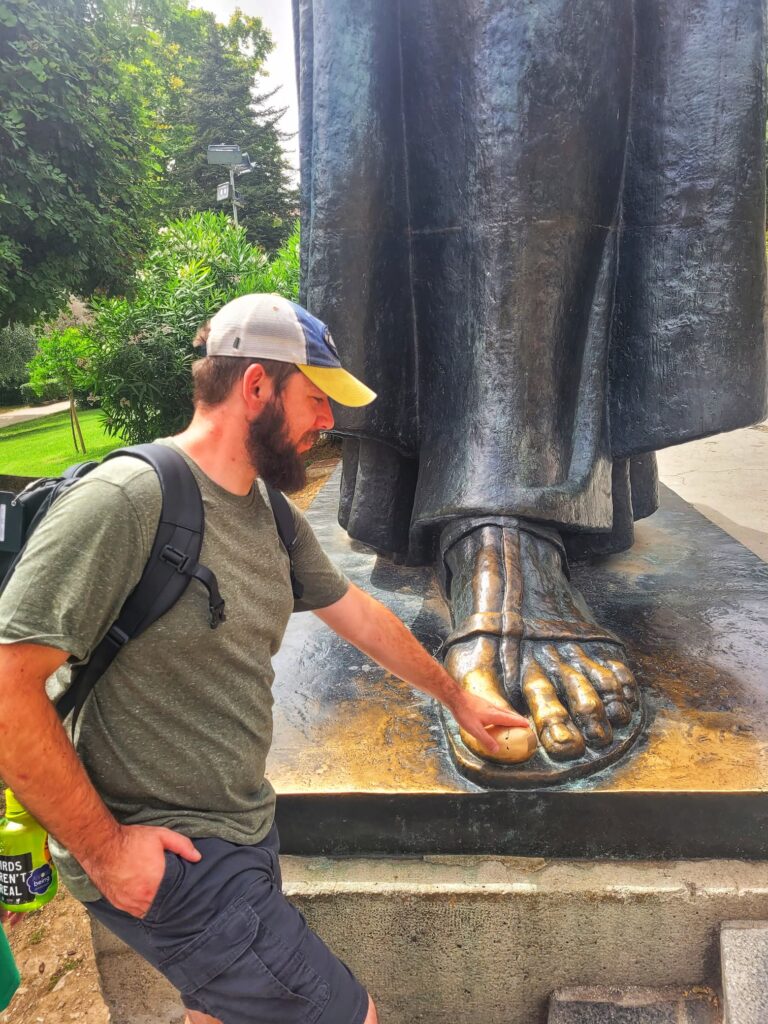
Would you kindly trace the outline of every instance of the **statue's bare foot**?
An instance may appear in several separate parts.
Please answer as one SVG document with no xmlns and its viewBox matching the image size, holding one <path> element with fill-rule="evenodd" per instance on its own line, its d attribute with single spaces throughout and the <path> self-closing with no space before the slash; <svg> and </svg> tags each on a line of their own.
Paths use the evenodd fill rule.
<svg viewBox="0 0 768 1024">
<path fill-rule="evenodd" d="M 460 685 L 532 718 L 542 748 L 555 762 L 571 762 L 616 746 L 617 738 L 638 720 L 638 691 L 619 640 L 596 623 L 580 595 L 569 584 L 564 553 L 556 531 L 520 520 L 500 518 L 455 523 L 443 533 L 442 548 L 454 628 L 447 642 L 445 665 Z M 502 747 L 492 760 L 511 764 L 530 758 L 536 750 L 521 744 L 521 730 L 509 730 L 510 736 L 496 735 Z M 472 739 L 462 734 L 463 744 L 476 756 L 490 760 Z"/>
</svg>

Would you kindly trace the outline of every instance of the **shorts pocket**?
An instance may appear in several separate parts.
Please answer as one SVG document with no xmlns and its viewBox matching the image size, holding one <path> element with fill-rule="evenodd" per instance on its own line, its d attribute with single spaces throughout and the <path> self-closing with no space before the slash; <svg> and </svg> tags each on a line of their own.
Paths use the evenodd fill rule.
<svg viewBox="0 0 768 1024">
<path fill-rule="evenodd" d="M 182 872 L 181 860 L 176 854 L 165 851 L 165 869 L 155 896 L 147 911 L 139 920 L 145 924 L 151 924 L 156 921 L 166 901 L 179 882 Z"/>
<path fill-rule="evenodd" d="M 259 1020 L 259 1024 L 314 1024 L 330 998 L 330 987 L 305 960 L 300 951 L 292 951 L 266 926 L 252 907 L 241 896 L 223 912 L 197 937 L 160 965 L 161 971 L 183 995 L 193 995 L 209 1014 L 231 1022 Z"/>
</svg>

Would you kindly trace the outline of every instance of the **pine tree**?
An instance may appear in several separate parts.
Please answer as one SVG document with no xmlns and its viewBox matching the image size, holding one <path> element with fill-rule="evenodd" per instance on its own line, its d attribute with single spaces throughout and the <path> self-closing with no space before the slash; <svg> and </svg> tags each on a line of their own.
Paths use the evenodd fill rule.
<svg viewBox="0 0 768 1024">
<path fill-rule="evenodd" d="M 175 133 L 178 147 L 173 155 L 171 180 L 173 212 L 178 214 L 217 208 L 215 186 L 227 178 L 226 168 L 208 165 L 206 153 L 208 145 L 219 143 L 235 144 L 247 153 L 255 166 L 253 172 L 237 178 L 237 191 L 243 203 L 239 213 L 249 239 L 270 251 L 275 251 L 290 233 L 297 211 L 297 195 L 289 177 L 289 168 L 283 154 L 278 123 L 284 110 L 269 105 L 275 93 L 256 94 L 255 86 L 264 58 L 273 44 L 259 20 L 236 14 L 228 26 L 209 24 L 204 45 L 186 84 L 181 116 L 182 122 Z"/>
</svg>

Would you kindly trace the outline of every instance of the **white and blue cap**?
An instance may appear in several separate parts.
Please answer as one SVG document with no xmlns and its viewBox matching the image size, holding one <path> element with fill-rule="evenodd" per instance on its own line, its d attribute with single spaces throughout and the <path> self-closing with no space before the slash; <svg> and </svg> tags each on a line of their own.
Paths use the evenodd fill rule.
<svg viewBox="0 0 768 1024">
<path fill-rule="evenodd" d="M 230 301 L 212 317 L 205 348 L 208 356 L 242 357 L 252 359 L 262 358 L 294 363 L 315 385 L 336 402 L 348 406 L 365 406 L 377 396 L 373 391 L 342 367 L 338 353 L 327 326 L 300 306 L 276 294 L 247 294 Z"/>
</svg>

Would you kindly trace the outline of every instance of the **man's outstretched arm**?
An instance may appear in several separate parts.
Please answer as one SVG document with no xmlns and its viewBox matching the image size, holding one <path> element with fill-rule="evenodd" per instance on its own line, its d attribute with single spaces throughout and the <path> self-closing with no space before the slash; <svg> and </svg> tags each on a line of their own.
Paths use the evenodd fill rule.
<svg viewBox="0 0 768 1024">
<path fill-rule="evenodd" d="M 389 671 L 418 689 L 435 697 L 448 707 L 461 728 L 473 736 L 492 754 L 498 749 L 498 743 L 487 731 L 489 727 L 530 728 L 527 718 L 498 707 L 480 697 L 461 689 L 453 678 L 422 646 L 399 618 L 377 600 L 351 583 L 347 593 L 333 605 L 316 610 L 315 614 L 338 634 Z"/>
<path fill-rule="evenodd" d="M 107 809 L 91 783 L 45 692 L 45 680 L 66 661 L 67 654 L 55 648 L 26 643 L 0 644 L 0 777 L 11 787 L 22 804 L 75 857 L 104 896 L 117 907 L 139 918 L 148 910 L 164 872 L 164 850 L 171 850 L 190 861 L 201 858 L 189 839 L 168 829 L 140 826 L 121 826 Z"/>
</svg>

